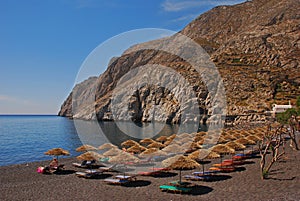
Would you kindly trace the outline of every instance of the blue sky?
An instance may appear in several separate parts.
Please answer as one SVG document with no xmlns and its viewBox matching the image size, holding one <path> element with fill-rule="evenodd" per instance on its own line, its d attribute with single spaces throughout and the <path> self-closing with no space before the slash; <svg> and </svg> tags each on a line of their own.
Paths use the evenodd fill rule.
<svg viewBox="0 0 300 201">
<path fill-rule="evenodd" d="M 244 0 L 160 0 L 145 1 L 131 0 L 126 1 L 122 0 L 31 0 L 24 1 L 20 0 L 0 0 L 0 114 L 57 114 L 62 103 L 74 86 L 77 74 L 84 60 L 98 45 L 119 34 L 136 29 L 151 28 L 167 29 L 173 31 L 179 31 L 192 20 L 202 13 L 218 5 L 230 5 L 243 2 Z M 105 70 L 105 65 L 99 70 L 98 75 Z"/>
</svg>

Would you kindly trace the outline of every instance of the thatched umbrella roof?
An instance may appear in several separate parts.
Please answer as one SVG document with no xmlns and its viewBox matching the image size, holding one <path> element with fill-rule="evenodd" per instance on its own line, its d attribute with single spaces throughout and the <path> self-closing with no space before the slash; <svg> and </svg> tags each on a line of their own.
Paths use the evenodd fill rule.
<svg viewBox="0 0 300 201">
<path fill-rule="evenodd" d="M 170 153 L 179 153 L 184 152 L 184 150 L 180 145 L 176 144 L 172 144 L 162 149 L 164 151 Z"/>
<path fill-rule="evenodd" d="M 46 152 L 44 152 L 45 155 L 49 155 L 56 156 L 57 161 L 58 160 L 58 156 L 62 156 L 60 155 L 66 156 L 70 155 L 69 151 L 66 150 L 62 148 L 54 148 L 52 149 L 51 149 Z"/>
<path fill-rule="evenodd" d="M 127 149 L 127 152 L 131 152 L 137 154 L 142 152 L 146 150 L 146 148 L 140 145 L 135 145 Z"/>
<path fill-rule="evenodd" d="M 165 152 L 161 150 L 158 150 L 154 152 L 148 153 L 150 152 L 146 153 L 144 153 L 148 150 L 145 151 L 138 156 L 143 157 L 148 157 L 152 156 L 150 157 L 157 156 L 166 156 L 169 155 Z M 151 149 L 153 149 L 152 147 Z"/>
<path fill-rule="evenodd" d="M 202 165 L 202 170 L 204 174 L 204 165 L 209 163 L 211 162 L 203 159 L 208 159 L 217 158 L 221 156 L 219 155 L 214 152 L 212 152 L 206 149 L 199 149 L 199 150 L 192 152 L 194 153 L 189 154 L 188 158 L 194 160 L 200 164 Z"/>
<path fill-rule="evenodd" d="M 146 138 L 139 141 L 140 144 L 150 144 L 156 141 L 150 138 Z"/>
<path fill-rule="evenodd" d="M 235 133 L 233 134 L 232 134 L 235 138 L 240 139 L 238 138 L 243 138 L 244 136 L 239 133 Z"/>
<path fill-rule="evenodd" d="M 213 151 L 212 151 L 207 155 L 206 159 L 214 159 L 222 157 L 220 155 L 220 154 L 217 153 Z"/>
<path fill-rule="evenodd" d="M 170 145 L 173 141 L 173 140 L 168 139 L 168 140 L 164 142 L 165 147 L 166 146 Z"/>
<path fill-rule="evenodd" d="M 225 137 L 221 137 L 218 139 L 218 143 L 222 143 L 220 144 L 228 142 L 230 140 L 223 138 Z"/>
<path fill-rule="evenodd" d="M 204 159 L 211 159 L 220 158 L 220 155 L 213 151 L 212 151 L 205 149 L 201 149 L 197 150 L 188 155 L 188 158 L 195 160 Z"/>
<path fill-rule="evenodd" d="M 235 141 L 235 142 L 245 145 L 254 145 L 257 143 L 255 141 L 246 139 L 247 138 L 241 138 L 236 140 Z"/>
<path fill-rule="evenodd" d="M 91 145 L 86 144 L 84 145 L 83 145 L 77 148 L 76 151 L 79 152 L 90 151 L 97 150 L 97 148 Z"/>
<path fill-rule="evenodd" d="M 206 137 L 202 136 L 195 136 L 193 140 L 194 142 L 198 142 L 204 139 Z"/>
<path fill-rule="evenodd" d="M 203 137 L 207 135 L 208 133 L 203 131 L 199 131 L 201 132 L 196 133 L 196 136 L 201 137 Z"/>
<path fill-rule="evenodd" d="M 223 144 L 218 144 L 214 146 L 214 148 L 213 146 L 211 150 L 222 155 L 223 154 L 234 154 L 235 152 L 235 150 L 231 148 L 230 148 L 227 146 Z"/>
<path fill-rule="evenodd" d="M 194 160 L 187 158 L 189 157 L 183 156 L 178 156 L 180 157 L 176 157 L 175 163 L 174 161 L 170 166 L 167 166 L 171 168 L 171 169 L 178 170 L 190 170 L 200 167 L 200 165 Z M 163 162 L 165 161 L 161 162 L 164 164 Z"/>
<path fill-rule="evenodd" d="M 156 141 L 159 142 L 164 142 L 168 140 L 168 137 L 166 136 L 161 136 L 157 138 Z"/>
<path fill-rule="evenodd" d="M 70 155 L 69 151 L 65 150 L 62 148 L 55 148 L 51 149 L 44 153 L 46 155 L 60 156 L 61 155 Z"/>
<path fill-rule="evenodd" d="M 234 140 L 238 139 L 234 136 L 230 134 L 227 134 L 223 136 L 223 139 L 231 141 L 229 140 Z"/>
<path fill-rule="evenodd" d="M 127 140 L 122 143 L 121 144 L 122 147 L 130 147 L 135 145 L 139 145 L 140 144 L 133 140 Z"/>
<path fill-rule="evenodd" d="M 147 149 L 138 155 L 141 157 L 145 157 L 149 156 L 153 153 L 154 153 L 160 149 L 154 148 L 151 148 Z"/>
<path fill-rule="evenodd" d="M 123 152 L 123 151 L 117 148 L 113 148 L 109 150 L 104 153 L 103 152 L 103 156 L 107 156 L 105 157 L 111 156 L 115 156 L 122 152 Z"/>
<path fill-rule="evenodd" d="M 234 141 L 229 141 L 231 142 L 227 142 L 225 145 L 237 151 L 247 149 L 245 148 L 247 147 L 242 144 L 238 143 Z"/>
<path fill-rule="evenodd" d="M 186 138 L 182 138 L 178 141 L 181 142 L 183 144 L 188 142 L 191 143 L 193 142 L 193 138 L 189 137 L 184 137 Z"/>
<path fill-rule="evenodd" d="M 209 153 L 205 153 L 209 151 L 202 149 L 198 149 L 200 150 L 197 150 L 193 152 L 188 155 L 188 158 L 194 160 L 202 159 L 206 156 L 203 156 L 208 154 Z"/>
<path fill-rule="evenodd" d="M 171 166 L 172 164 L 176 162 L 179 158 L 180 157 L 182 156 L 180 155 L 176 155 L 172 157 L 170 157 L 162 161 L 162 166 L 167 167 Z"/>
<path fill-rule="evenodd" d="M 196 161 L 188 158 L 189 157 L 183 156 L 175 156 L 171 158 L 170 157 L 168 161 L 174 161 L 170 166 L 169 163 L 170 162 L 165 163 L 167 162 L 162 161 L 162 164 L 166 167 L 168 167 L 174 170 L 179 170 L 180 172 L 179 176 L 180 176 L 179 184 L 180 182 L 181 184 L 181 171 L 184 170 L 191 170 L 197 168 L 201 167 L 200 166 Z M 175 159 L 172 159 L 173 158 Z"/>
<path fill-rule="evenodd" d="M 247 140 L 251 140 L 255 142 L 257 142 L 261 140 L 262 138 L 254 135 L 250 135 L 246 137 Z"/>
<path fill-rule="evenodd" d="M 161 149 L 161 148 L 165 147 L 165 145 L 159 142 L 155 142 L 150 144 L 146 147 L 149 148 L 157 148 Z"/>
<path fill-rule="evenodd" d="M 93 151 L 88 151 L 90 152 L 86 152 L 78 156 L 77 157 L 78 160 L 88 160 L 86 161 L 99 160 L 101 158 L 105 157 L 104 156 L 98 153 Z"/>
<path fill-rule="evenodd" d="M 176 138 L 177 135 L 176 134 L 172 134 L 172 135 L 168 137 L 168 140 L 174 140 L 172 139 Z"/>
<path fill-rule="evenodd" d="M 106 149 L 117 148 L 117 146 L 111 143 L 106 143 L 98 147 L 99 151 L 100 150 Z"/>
<path fill-rule="evenodd" d="M 139 162 L 139 159 L 136 157 L 126 152 L 120 152 L 119 154 L 110 158 L 109 161 L 110 163 L 114 163 L 123 164 L 129 162 Z"/>
<path fill-rule="evenodd" d="M 191 137 L 192 135 L 187 133 L 183 133 L 178 135 L 177 134 L 177 138 L 183 139 L 181 138 Z"/>
</svg>

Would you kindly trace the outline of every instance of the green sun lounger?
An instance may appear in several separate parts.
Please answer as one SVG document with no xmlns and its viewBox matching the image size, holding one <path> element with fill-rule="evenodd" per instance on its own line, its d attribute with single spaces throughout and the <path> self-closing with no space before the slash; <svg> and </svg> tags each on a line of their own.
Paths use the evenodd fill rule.
<svg viewBox="0 0 300 201">
<path fill-rule="evenodd" d="M 160 186 L 160 189 L 163 191 L 178 193 L 189 193 L 192 189 L 189 187 L 172 186 L 170 186 L 172 185 L 164 185 Z"/>
</svg>

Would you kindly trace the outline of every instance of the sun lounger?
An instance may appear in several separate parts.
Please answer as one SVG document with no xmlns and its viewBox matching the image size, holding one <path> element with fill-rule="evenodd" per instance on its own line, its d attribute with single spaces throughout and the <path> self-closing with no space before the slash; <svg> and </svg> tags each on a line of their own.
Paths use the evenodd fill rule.
<svg viewBox="0 0 300 201">
<path fill-rule="evenodd" d="M 149 171 L 150 172 L 144 171 L 146 172 L 138 172 L 138 175 L 143 176 L 153 176 L 161 174 L 161 171 L 151 171 L 153 172 Z"/>
<path fill-rule="evenodd" d="M 95 160 L 91 161 L 84 161 L 81 163 L 72 163 L 73 166 L 80 168 L 96 168 L 100 166 L 98 165 L 97 165 Z"/>
<path fill-rule="evenodd" d="M 122 185 L 127 183 L 131 181 L 127 180 L 121 179 L 115 179 L 107 178 L 109 179 L 104 179 L 104 183 L 105 182 L 112 185 Z"/>
<path fill-rule="evenodd" d="M 171 169 L 169 168 L 161 168 L 151 167 L 153 168 L 149 168 L 149 170 L 158 171 L 168 171 Z"/>
<path fill-rule="evenodd" d="M 185 175 L 184 178 L 188 180 L 197 181 L 210 181 L 212 179 L 212 175 L 205 175 L 201 176 L 191 175 Z"/>
<path fill-rule="evenodd" d="M 169 182 L 170 185 L 175 186 L 186 187 L 190 185 L 191 183 L 190 182 L 182 181 L 181 182 L 178 180 L 174 181 Z"/>
<path fill-rule="evenodd" d="M 231 166 L 226 167 L 222 166 L 224 167 L 211 167 L 210 170 L 221 172 L 226 172 L 226 173 L 235 171 L 235 168 Z"/>
<path fill-rule="evenodd" d="M 161 191 L 164 191 L 176 193 L 188 193 L 193 189 L 190 187 L 185 187 L 175 186 L 167 185 L 163 185 L 159 187 Z"/>
<path fill-rule="evenodd" d="M 226 162 L 231 163 L 236 166 L 243 165 L 245 164 L 245 160 L 240 160 L 232 159 L 228 159 L 230 160 L 225 160 L 222 162 Z"/>
<path fill-rule="evenodd" d="M 129 181 L 136 180 L 136 177 L 135 176 L 123 175 L 116 175 L 115 178 L 122 180 L 128 180 Z"/>
<path fill-rule="evenodd" d="M 192 174 L 196 176 L 211 175 L 213 175 L 219 172 L 217 171 L 209 170 L 211 171 L 207 171 L 201 172 L 203 171 L 197 172 L 193 172 Z"/>
<path fill-rule="evenodd" d="M 100 167 L 99 169 L 106 172 L 110 172 L 111 170 L 111 172 L 116 171 L 115 169 L 117 166 L 117 164 L 113 164 L 113 165 L 106 167 Z"/>
<path fill-rule="evenodd" d="M 79 177 L 89 178 L 93 178 L 98 176 L 102 174 L 103 172 L 104 171 L 94 170 L 87 170 L 84 172 L 76 172 L 75 175 Z"/>
</svg>

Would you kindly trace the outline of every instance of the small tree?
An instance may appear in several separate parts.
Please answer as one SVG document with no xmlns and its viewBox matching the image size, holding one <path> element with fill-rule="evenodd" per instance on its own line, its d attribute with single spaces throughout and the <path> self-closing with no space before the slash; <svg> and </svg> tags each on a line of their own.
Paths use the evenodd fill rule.
<svg viewBox="0 0 300 201">
<path fill-rule="evenodd" d="M 262 179 L 266 179 L 273 164 L 281 158 L 285 153 L 285 141 L 282 135 L 284 126 L 282 125 L 276 127 L 278 128 L 272 129 L 271 125 L 269 125 L 267 133 L 264 135 L 263 139 L 259 144 L 259 149 L 261 158 L 260 163 L 261 173 L 261 177 Z M 271 160 L 268 161 L 266 158 L 268 151 L 269 149 L 271 152 Z"/>
<path fill-rule="evenodd" d="M 299 148 L 296 137 L 296 133 L 295 133 L 297 129 L 298 123 L 296 119 L 296 116 L 291 116 L 291 118 L 289 120 L 289 131 L 288 133 L 291 139 L 290 144 L 291 147 L 295 150 L 299 150 Z"/>
</svg>

